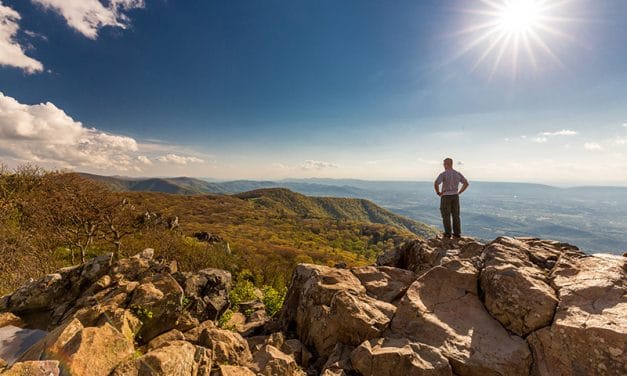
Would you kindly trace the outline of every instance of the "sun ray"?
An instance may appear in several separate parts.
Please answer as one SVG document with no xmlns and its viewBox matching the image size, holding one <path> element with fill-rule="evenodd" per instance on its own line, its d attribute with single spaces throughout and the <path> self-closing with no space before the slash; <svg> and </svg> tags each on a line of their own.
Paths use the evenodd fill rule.
<svg viewBox="0 0 627 376">
<path fill-rule="evenodd" d="M 534 69 L 537 69 L 537 64 L 534 52 L 529 42 L 528 34 L 523 35 L 523 44 L 531 62 Z"/>
<path fill-rule="evenodd" d="M 474 71 L 491 59 L 490 77 L 494 76 L 505 64 L 511 68 L 511 76 L 516 79 L 519 70 L 523 69 L 525 65 L 529 65 L 535 70 L 539 69 L 542 58 L 547 58 L 561 68 L 566 70 L 566 66 L 552 47 L 560 40 L 560 47 L 566 40 L 569 44 L 578 42 L 562 27 L 569 23 L 579 22 L 580 20 L 562 12 L 564 8 L 576 0 L 477 0 L 479 6 L 461 11 L 470 18 L 477 21 L 454 33 L 453 36 L 461 38 L 465 42 L 454 56 L 453 60 L 468 54 L 478 55 L 470 70 Z"/>
<path fill-rule="evenodd" d="M 531 35 L 534 41 L 561 67 L 565 69 L 566 69 L 566 66 L 561 60 L 550 48 L 542 39 L 538 34 L 533 31 L 530 31 L 529 35 Z"/>
<path fill-rule="evenodd" d="M 499 53 L 493 65 L 493 67 L 489 77 L 491 79 L 494 75 L 506 50 L 509 46 L 508 45 L 509 41 L 511 38 L 512 34 L 510 33 L 506 35 L 506 39 L 503 42 L 500 47 Z"/>
<path fill-rule="evenodd" d="M 498 44 L 503 38 L 507 34 L 503 33 L 500 33 L 491 43 L 484 51 L 482 55 L 480 57 L 475 63 L 472 69 L 470 70 L 472 71 L 476 70 L 479 66 Z"/>
</svg>

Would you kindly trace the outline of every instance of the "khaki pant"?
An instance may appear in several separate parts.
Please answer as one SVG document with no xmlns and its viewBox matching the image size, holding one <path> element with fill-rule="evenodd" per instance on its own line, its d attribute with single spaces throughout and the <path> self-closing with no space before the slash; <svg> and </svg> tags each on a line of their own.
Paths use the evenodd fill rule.
<svg viewBox="0 0 627 376">
<path fill-rule="evenodd" d="M 460 206 L 459 195 L 441 195 L 440 211 L 442 216 L 444 231 L 444 236 L 451 236 L 451 220 L 452 218 L 453 230 L 453 236 L 461 236 Z"/>
</svg>

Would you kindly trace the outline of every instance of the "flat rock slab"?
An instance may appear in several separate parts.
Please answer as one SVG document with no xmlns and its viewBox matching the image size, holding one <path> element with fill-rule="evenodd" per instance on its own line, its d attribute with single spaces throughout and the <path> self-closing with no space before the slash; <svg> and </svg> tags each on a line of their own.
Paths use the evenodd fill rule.
<svg viewBox="0 0 627 376">
<path fill-rule="evenodd" d="M 519 337 L 510 334 L 486 310 L 477 295 L 477 270 L 471 265 L 462 263 L 456 268 L 434 267 L 412 284 L 399 304 L 397 312 L 391 324 L 392 332 L 397 333 L 411 340 L 431 346 L 439 349 L 449 361 L 455 374 L 462 376 L 467 375 L 528 375 L 532 361 L 531 354 L 526 342 Z"/>
<path fill-rule="evenodd" d="M 553 285 L 558 291 L 560 299 L 554 322 L 550 328 L 545 328 L 533 333 L 528 339 L 534 354 L 534 374 L 539 375 L 623 375 L 627 374 L 627 281 L 625 277 L 625 258 L 617 256 L 604 256 L 602 257 L 584 257 L 574 260 L 566 259 L 560 260 L 553 273 Z"/>
<path fill-rule="evenodd" d="M 47 335 L 46 331 L 35 329 L 24 329 L 10 325 L 0 328 L 0 358 L 4 359 L 9 365 L 13 364 L 28 348 Z"/>
<path fill-rule="evenodd" d="M 407 289 L 415 280 L 417 276 L 411 271 L 393 267 L 385 266 L 376 267 L 374 266 L 365 266 L 351 269 L 353 273 L 365 287 L 369 294 L 380 300 L 390 303 L 403 295 Z"/>
</svg>

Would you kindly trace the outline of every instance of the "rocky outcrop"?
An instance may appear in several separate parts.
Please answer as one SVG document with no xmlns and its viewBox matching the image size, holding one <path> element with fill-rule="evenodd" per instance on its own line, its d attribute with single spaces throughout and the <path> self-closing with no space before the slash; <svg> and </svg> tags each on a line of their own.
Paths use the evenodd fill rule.
<svg viewBox="0 0 627 376">
<path fill-rule="evenodd" d="M 457 374 L 485 375 L 487 374 L 528 375 L 532 360 L 530 352 L 525 341 L 519 337 L 511 335 L 488 312 L 479 299 L 477 288 L 478 271 L 471 265 L 466 263 L 455 263 L 448 267 L 436 266 L 419 278 L 409 289 L 399 304 L 397 313 L 392 323 L 392 330 L 414 341 L 439 348 L 448 359 Z"/>
<path fill-rule="evenodd" d="M 232 355 L 226 350 L 227 355 L 220 353 L 223 343 L 213 343 L 210 349 L 198 343 L 203 331 L 214 326 L 213 322 L 198 324 L 206 317 L 215 317 L 228 307 L 228 294 L 231 282 L 229 272 L 211 269 L 202 270 L 197 273 L 179 273 L 170 266 L 153 260 L 154 250 L 148 249 L 131 258 L 114 261 L 111 255 L 99 256 L 82 265 L 64 269 L 26 284 L 10 295 L 2 298 L 1 317 L 5 329 L 9 323 L 44 329 L 50 331 L 25 351 L 21 350 L 18 359 L 10 359 L 8 374 L 36 374 L 41 370 L 41 374 L 84 375 L 176 375 L 210 375 L 216 360 L 232 360 Z M 247 353 L 246 362 L 251 358 L 245 341 L 240 339 L 237 351 Z"/>
<path fill-rule="evenodd" d="M 523 242 L 515 239 L 501 238 L 488 245 L 483 252 L 484 265 L 481 272 L 480 285 L 483 292 L 487 310 L 510 331 L 520 336 L 525 336 L 534 331 L 551 324 L 558 301 L 556 293 L 549 283 L 550 265 L 556 261 L 560 254 L 560 249 L 548 249 L 546 259 L 550 264 L 537 262 L 541 251 L 532 248 Z"/>
<path fill-rule="evenodd" d="M 174 276 L 184 289 L 185 296 L 189 299 L 186 309 L 201 321 L 210 320 L 217 320 L 220 316 L 228 307 L 228 295 L 230 290 L 231 280 L 230 273 L 223 270 L 215 269 L 205 269 L 195 273 L 183 272 L 175 273 Z"/>
<path fill-rule="evenodd" d="M 298 338 L 313 351 L 313 367 L 324 375 L 446 374 L 465 375 L 552 375 L 588 374 L 613 375 L 626 374 L 627 313 L 624 257 L 589 256 L 568 244 L 531 238 L 513 238 L 501 237 L 486 245 L 466 238 L 458 240 L 431 239 L 414 241 L 381 255 L 376 266 L 353 268 L 350 276 L 346 270 L 299 264 L 294 273 L 286 304 L 281 314 L 281 327 L 285 332 Z"/>
<path fill-rule="evenodd" d="M 367 296 L 366 291 L 354 274 L 347 270 L 314 265 L 298 265 L 294 272 L 292 282 L 281 317 L 282 326 L 287 330 L 294 330 L 305 345 L 313 347 L 319 355 L 328 356 L 338 342 L 356 346 L 366 340 L 379 337 L 388 326 L 396 309 L 393 305 Z"/>
<path fill-rule="evenodd" d="M 351 269 L 354 275 L 359 279 L 361 283 L 367 290 L 368 294 L 379 300 L 389 303 L 403 296 L 407 289 L 416 279 L 416 275 L 411 271 L 398 268 L 382 266 L 378 267 L 372 266 L 365 266 Z"/>
<path fill-rule="evenodd" d="M 350 360 L 353 369 L 363 375 L 398 376 L 396 375 L 419 376 L 435 375 L 440 376 L 451 376 L 452 372 L 448 361 L 437 348 L 422 344 L 411 342 L 404 338 L 381 338 L 373 340 L 366 341 L 352 351 Z"/>
<path fill-rule="evenodd" d="M 198 340 L 198 344 L 211 350 L 215 361 L 220 363 L 242 365 L 249 363 L 252 357 L 246 340 L 239 334 L 231 331 L 215 328 L 204 329 L 201 333 Z"/>
<path fill-rule="evenodd" d="M 64 269 L 24 285 L 14 293 L 0 299 L 0 334 L 39 328 L 49 331 L 32 346 L 0 364 L 0 372 L 9 375 L 190 375 L 194 376 L 237 375 L 323 375 L 327 376 L 444 375 L 469 376 L 498 375 L 627 375 L 627 288 L 625 256 L 589 255 L 568 244 L 531 238 L 499 238 L 485 245 L 472 239 L 449 240 L 435 239 L 413 241 L 379 256 L 378 265 L 348 269 L 306 264 L 296 266 L 283 307 L 276 320 L 268 318 L 261 302 L 242 302 L 239 308 L 248 315 L 233 315 L 230 323 L 237 331 L 221 329 L 215 321 L 229 307 L 230 274 L 211 268 L 194 273 L 177 271 L 175 265 L 156 262 L 150 249 L 131 258 L 115 261 L 107 254 L 80 266 Z"/>
<path fill-rule="evenodd" d="M 276 347 L 268 344 L 263 346 L 260 350 L 255 353 L 252 361 L 253 365 L 252 366 L 253 370 L 259 374 L 266 376 L 278 375 L 291 376 L 306 376 L 305 372 L 301 370 L 294 357 L 284 353 Z"/>
<path fill-rule="evenodd" d="M 173 341 L 162 346 L 136 359 L 127 362 L 118 366 L 112 374 L 112 376 L 160 375 L 167 376 L 183 376 L 192 375 L 197 365 L 194 358 L 197 349 L 190 343 L 183 341 Z"/>
<path fill-rule="evenodd" d="M 617 256 L 596 256 L 598 257 L 566 258 L 560 259 L 551 275 L 553 285 L 559 296 L 559 302 L 552 326 L 534 332 L 528 339 L 535 357 L 534 374 L 539 375 L 572 374 L 617 375 L 627 375 L 627 287 L 625 258 Z"/>
</svg>

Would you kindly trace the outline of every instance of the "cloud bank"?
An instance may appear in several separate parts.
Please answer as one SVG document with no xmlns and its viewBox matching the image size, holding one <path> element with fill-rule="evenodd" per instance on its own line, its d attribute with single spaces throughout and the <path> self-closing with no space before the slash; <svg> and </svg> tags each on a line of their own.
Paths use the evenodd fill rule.
<svg viewBox="0 0 627 376">
<path fill-rule="evenodd" d="M 543 132 L 539 135 L 542 136 L 548 137 L 555 136 L 573 136 L 579 134 L 579 132 L 571 130 L 565 129 L 563 129 L 558 131 L 552 132 Z"/>
<path fill-rule="evenodd" d="M 20 29 L 19 24 L 21 17 L 18 12 L 9 7 L 2 4 L 0 0 L 0 65 L 13 67 L 21 69 L 30 74 L 43 71 L 43 64 L 40 62 L 26 55 L 25 50 L 19 43 L 16 38 Z"/>
<path fill-rule="evenodd" d="M 172 153 L 152 158 L 140 153 L 143 146 L 133 138 L 127 136 L 113 134 L 86 127 L 80 122 L 75 120 L 51 102 L 31 105 L 20 103 L 15 99 L 0 92 L 0 156 L 11 158 L 18 161 L 31 162 L 69 169 L 82 168 L 101 170 L 130 171 L 140 171 L 142 166 L 152 165 L 153 161 L 183 165 L 190 163 L 203 163 L 202 159 L 192 156 L 183 156 Z"/>
<path fill-rule="evenodd" d="M 320 170 L 332 168 L 339 168 L 339 165 L 335 163 L 323 161 L 313 160 L 306 160 L 300 167 L 304 170 Z"/>
<path fill-rule="evenodd" d="M 175 154 L 171 153 L 166 155 L 155 158 L 160 162 L 167 163 L 171 163 L 181 165 L 186 165 L 189 163 L 202 163 L 205 161 L 196 157 L 191 156 L 185 157 L 187 156 L 182 156 Z"/>
<path fill-rule="evenodd" d="M 144 8 L 145 4 L 144 0 L 109 0 L 106 6 L 98 0 L 30 0 L 34 3 L 40 5 L 45 9 L 54 11 L 63 17 L 68 25 L 86 37 L 92 39 L 97 39 L 99 29 L 106 26 L 119 27 L 124 29 L 128 27 L 129 23 L 129 18 L 126 13 L 130 10 L 138 8 Z"/>
<path fill-rule="evenodd" d="M 584 143 L 584 149 L 588 150 L 589 151 L 599 151 L 603 150 L 603 147 L 599 144 L 595 142 L 588 142 Z"/>
</svg>

